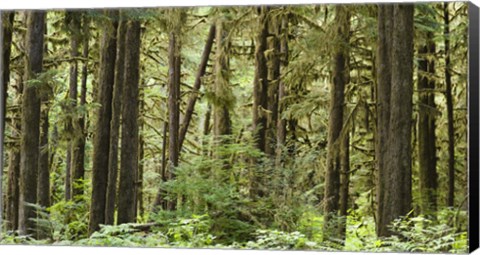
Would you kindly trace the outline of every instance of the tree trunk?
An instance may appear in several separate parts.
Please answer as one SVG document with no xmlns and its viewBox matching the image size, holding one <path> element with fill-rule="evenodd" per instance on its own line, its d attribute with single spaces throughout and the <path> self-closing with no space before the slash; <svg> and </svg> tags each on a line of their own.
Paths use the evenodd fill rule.
<svg viewBox="0 0 480 255">
<path fill-rule="evenodd" d="M 19 190 L 20 168 L 20 153 L 18 149 L 11 149 L 9 155 L 8 182 L 7 205 L 6 216 L 7 226 L 7 230 L 13 231 L 18 229 L 19 217 Z M 19 130 L 22 128 L 16 120 L 14 123 Z M 18 133 L 15 137 L 19 136 Z"/>
<path fill-rule="evenodd" d="M 343 117 L 344 113 L 345 96 L 344 95 L 345 87 L 349 78 L 348 67 L 348 47 L 343 45 L 349 45 L 350 21 L 350 15 L 347 7 L 340 5 L 336 5 L 336 10 L 335 21 L 337 28 L 336 44 L 338 45 L 334 56 L 333 82 L 330 92 L 330 106 L 329 115 L 327 165 L 325 180 L 324 205 L 324 235 L 328 238 L 336 238 L 345 239 L 345 220 L 336 217 L 345 217 L 340 210 L 340 201 L 341 185 L 348 185 L 348 179 L 344 177 L 344 182 L 341 184 L 341 175 L 348 173 L 348 162 L 346 165 L 344 158 L 346 152 L 344 146 L 348 136 L 348 132 L 342 130 L 344 125 Z M 347 134 L 342 136 L 342 131 Z"/>
<path fill-rule="evenodd" d="M 120 118 L 122 107 L 124 83 L 125 67 L 125 47 L 127 23 L 124 19 L 119 24 L 117 38 L 116 60 L 115 69 L 115 78 L 113 91 L 112 114 L 112 119 L 110 125 L 111 131 L 110 135 L 109 156 L 108 182 L 106 207 L 105 216 L 105 223 L 109 225 L 114 225 L 114 215 L 117 196 L 118 174 L 118 160 L 120 125 Z"/>
<path fill-rule="evenodd" d="M 167 172 L 166 174 L 167 159 L 166 155 L 168 140 L 168 136 L 167 134 L 168 130 L 168 126 L 169 126 L 167 121 L 164 121 L 163 127 L 162 148 L 162 156 L 161 154 L 162 159 L 161 163 L 160 176 L 163 183 L 167 181 Z M 167 202 L 165 198 L 167 194 L 163 188 L 159 188 L 156 197 L 153 208 L 153 212 L 157 210 L 160 205 L 163 210 L 167 210 Z"/>
<path fill-rule="evenodd" d="M 35 204 L 37 201 L 37 179 L 39 156 L 40 118 L 40 100 L 38 88 L 41 84 L 32 84 L 31 80 L 36 79 L 42 70 L 44 44 L 45 13 L 41 11 L 30 11 L 28 14 L 26 43 L 27 57 L 25 75 L 25 84 L 23 88 L 22 117 L 22 125 L 21 144 L 20 149 L 21 153 L 20 174 L 20 197 L 19 230 L 21 235 L 30 234 L 36 235 L 36 224 L 32 219 L 36 218 L 36 214 L 35 209 L 28 204 Z"/>
<path fill-rule="evenodd" d="M 266 132 L 266 144 L 265 151 L 268 155 L 273 156 L 275 155 L 276 141 L 276 133 L 278 114 L 279 100 L 278 91 L 279 93 L 280 71 L 280 48 L 279 31 L 281 27 L 281 20 L 276 17 L 269 17 L 268 21 L 270 28 L 270 36 L 268 39 L 268 45 L 269 53 L 267 57 L 268 75 L 268 110 Z"/>
<path fill-rule="evenodd" d="M 231 105 L 232 95 L 229 86 L 229 45 L 226 36 L 228 32 L 224 29 L 225 23 L 223 20 L 219 19 L 216 25 L 216 52 L 214 70 L 214 87 L 215 99 L 213 105 L 213 117 L 214 121 L 213 134 L 217 142 L 221 143 L 225 140 L 221 136 L 231 134 L 231 123 L 229 109 L 229 105 Z"/>
<path fill-rule="evenodd" d="M 253 122 L 254 136 L 258 150 L 265 151 L 265 132 L 267 121 L 265 111 L 267 108 L 268 77 L 267 62 L 264 53 L 267 49 L 268 24 L 267 23 L 267 7 L 259 7 L 259 13 L 258 20 L 259 30 L 255 42 L 256 46 L 255 53 L 255 72 L 253 94 L 254 101 L 253 102 Z"/>
<path fill-rule="evenodd" d="M 388 144 L 389 121 L 390 115 L 391 81 L 391 58 L 392 44 L 393 16 L 393 5 L 378 4 L 378 28 L 377 51 L 377 69 L 376 108 L 377 114 L 375 151 L 377 175 L 376 192 L 377 211 L 376 212 L 376 231 L 379 235 L 381 227 L 387 224 L 382 216 L 384 205 L 385 184 L 388 184 L 388 173 L 385 169 L 385 163 Z"/>
<path fill-rule="evenodd" d="M 93 141 L 92 172 L 92 198 L 90 210 L 89 235 L 98 230 L 100 224 L 105 224 L 106 191 L 107 193 L 108 166 L 109 164 L 108 159 L 109 151 L 111 111 L 115 68 L 116 48 L 116 31 L 119 23 L 115 21 L 118 17 L 118 11 L 106 11 L 106 13 L 111 20 L 103 29 L 102 34 L 100 66 L 99 74 L 98 93 L 97 100 L 101 105 L 97 112 L 97 120 L 95 130 L 95 135 Z"/>
<path fill-rule="evenodd" d="M 0 159 L 2 163 L 0 167 L 0 180 L 3 180 L 4 158 L 4 140 L 6 116 L 6 104 L 8 96 L 8 90 L 10 78 L 10 62 L 12 39 L 14 17 L 15 13 L 12 11 L 10 12 L 0 12 L 1 25 L 0 26 L 1 32 L 0 51 L 2 59 L 0 59 L 1 63 L 0 74 L 0 83 L 3 87 L 1 104 L 2 108 L 1 116 L 1 128 L 0 132 L 1 137 L 0 142 L 2 143 L 0 155 Z M 13 225 L 9 222 L 10 216 L 9 210 L 11 209 L 12 202 L 10 203 L 11 192 L 10 185 L 7 188 L 7 196 L 5 200 L 5 208 L 7 224 L 7 230 Z M 4 207 L 3 182 L 0 185 L 0 230 L 4 229 L 3 218 Z M 9 166 L 9 181 L 10 179 L 10 164 Z M 18 194 L 16 199 L 18 202 Z M 13 188 L 18 190 L 18 187 Z M 10 155 L 12 155 L 13 153 L 11 151 Z M 17 178 L 14 182 L 17 182 Z M 18 212 L 14 213 L 18 215 Z"/>
<path fill-rule="evenodd" d="M 339 207 L 339 214 L 341 217 L 339 225 L 339 231 L 342 237 L 345 237 L 346 233 L 347 218 L 348 212 L 349 193 L 350 173 L 350 138 L 348 132 L 343 140 L 340 149 L 340 166 L 341 170 L 340 179 L 340 184 Z"/>
<path fill-rule="evenodd" d="M 257 147 L 260 151 L 265 152 L 266 144 L 266 133 L 267 121 L 266 112 L 268 108 L 268 72 L 267 61 L 264 54 L 267 49 L 268 23 L 267 14 L 268 16 L 268 7 L 263 6 L 258 8 L 258 23 L 259 29 L 255 39 L 256 48 L 255 49 L 255 70 L 253 94 L 253 136 Z M 261 173 L 255 172 L 252 175 L 252 184 L 250 190 L 250 195 L 254 197 L 256 196 L 261 197 L 265 196 L 260 184 L 262 182 L 261 177 Z"/>
<path fill-rule="evenodd" d="M 435 74 L 434 60 L 430 59 L 435 53 L 435 42 L 433 42 L 433 32 L 426 32 L 427 41 L 426 45 L 420 46 L 418 53 L 419 57 L 418 78 L 419 102 L 418 143 L 419 168 L 420 176 L 420 191 L 421 199 L 420 208 L 422 214 L 433 216 L 437 206 L 437 186 L 436 151 L 435 120 L 436 108 L 434 100 L 435 96 L 433 91 L 435 88 L 435 82 L 433 78 Z"/>
<path fill-rule="evenodd" d="M 377 234 L 380 236 L 389 236 L 393 232 L 387 227 L 391 222 L 401 216 L 405 216 L 410 212 L 412 205 L 411 180 L 411 154 L 412 152 L 411 145 L 413 78 L 413 4 L 398 4 L 393 6 L 393 23 L 391 57 L 391 93 L 389 126 L 387 143 L 380 146 L 387 146 L 386 157 L 384 163 L 388 162 L 381 171 L 388 173 L 383 186 L 384 190 L 383 197 L 379 198 L 383 201 L 378 217 L 381 218 L 382 225 L 378 226 L 378 230 Z"/>
<path fill-rule="evenodd" d="M 202 78 L 204 77 L 212 47 L 215 37 L 215 25 L 211 25 L 207 39 L 204 48 L 198 70 L 195 78 L 195 82 L 193 87 L 192 94 L 189 99 L 185 114 L 180 128 L 179 137 L 179 150 L 181 151 L 182 146 L 187 133 L 191 118 L 193 114 L 196 101 L 198 97 L 198 93 L 202 82 Z"/>
<path fill-rule="evenodd" d="M 144 131 L 144 125 L 145 121 L 144 116 L 145 101 L 144 88 L 140 93 L 141 95 L 139 113 L 140 118 L 139 119 L 140 123 L 139 124 L 139 140 L 138 145 L 139 149 L 139 154 L 138 163 L 139 161 L 138 170 L 138 183 L 137 188 L 138 186 L 137 195 L 137 205 L 138 215 L 143 219 L 145 209 L 143 199 L 144 201 L 144 191 L 143 193 L 144 184 L 143 186 L 145 163 L 144 161 L 145 157 L 145 153 L 144 149 L 145 145 L 145 141 L 143 133 Z"/>
<path fill-rule="evenodd" d="M 77 93 L 78 81 L 78 62 L 76 59 L 79 55 L 79 47 L 81 40 L 81 13 L 77 11 L 70 11 L 66 13 L 65 19 L 70 35 L 70 57 L 73 59 L 70 63 L 69 86 L 69 92 L 68 94 L 69 98 L 68 107 L 65 109 L 72 115 L 67 120 L 65 131 L 69 140 L 67 155 L 66 166 L 65 191 L 65 201 L 71 200 L 72 184 L 72 169 L 73 163 L 72 159 L 76 157 L 74 154 L 74 145 L 78 131 L 74 127 L 74 114 L 77 103 L 77 99 L 78 91 Z"/>
<path fill-rule="evenodd" d="M 282 75 L 287 72 L 289 54 L 288 43 L 288 16 L 284 15 L 281 19 L 280 32 L 280 50 L 279 54 L 280 70 L 278 88 L 278 114 L 276 128 L 276 146 L 275 165 L 278 170 L 284 167 L 284 163 L 286 162 L 284 153 L 286 144 L 287 132 L 287 120 L 281 116 L 284 111 L 285 111 L 286 107 L 284 100 L 287 96 L 287 90 Z M 280 186 L 280 195 L 284 200 L 286 202 L 288 192 L 288 188 L 289 178 L 285 171 L 281 171 L 280 175 L 281 181 L 286 186 Z"/>
<path fill-rule="evenodd" d="M 139 76 L 140 46 L 140 21 L 136 20 L 132 20 L 127 23 L 126 39 L 125 44 L 125 70 L 122 106 L 122 128 L 120 174 L 120 179 L 119 188 L 122 193 L 118 201 L 118 224 L 135 222 L 136 189 L 138 165 L 138 142 L 139 138 L 138 117 Z"/>
<path fill-rule="evenodd" d="M 179 106 L 180 94 L 180 68 L 181 64 L 180 53 L 180 44 L 178 41 L 178 36 L 176 31 L 171 31 L 170 34 L 168 54 L 169 54 L 169 74 L 168 78 L 169 92 L 168 104 L 169 112 L 169 123 L 168 121 L 169 129 L 169 163 L 167 176 L 167 180 L 171 180 L 175 179 L 174 168 L 178 166 L 179 154 L 178 140 L 179 124 L 179 116 L 180 110 Z M 167 210 L 176 210 L 176 199 L 173 199 L 167 202 Z"/>
<path fill-rule="evenodd" d="M 455 207 L 455 150 L 454 123 L 453 108 L 452 85 L 450 69 L 451 68 L 450 59 L 450 41 L 449 37 L 450 33 L 450 27 L 449 7 L 447 1 L 444 4 L 444 19 L 445 53 L 445 78 L 446 90 L 445 92 L 447 109 L 448 129 L 448 156 L 449 154 L 448 163 L 448 185 L 447 206 L 451 207 Z"/>
<path fill-rule="evenodd" d="M 45 208 L 50 206 L 50 184 L 49 161 L 49 145 L 48 141 L 49 137 L 49 100 L 48 95 L 41 99 L 45 105 L 41 112 L 41 127 L 40 146 L 40 150 L 39 165 L 38 174 L 37 201 L 39 205 Z"/>
<path fill-rule="evenodd" d="M 86 117 L 84 113 L 78 117 L 77 123 L 76 125 L 78 130 L 75 137 L 75 141 L 73 149 L 72 168 L 73 166 L 73 184 L 72 195 L 74 199 L 78 201 L 80 196 L 84 195 L 84 185 L 81 185 L 85 176 L 85 152 L 86 132 L 85 121 Z M 80 103 L 80 107 L 84 107 L 86 103 L 87 84 L 88 72 L 88 60 L 85 60 L 84 61 L 82 68 Z M 82 56 L 84 59 L 88 59 L 89 51 L 89 22 L 88 18 L 84 16 L 84 23 L 82 28 L 83 30 L 82 34 L 83 38 L 83 49 Z"/>
</svg>

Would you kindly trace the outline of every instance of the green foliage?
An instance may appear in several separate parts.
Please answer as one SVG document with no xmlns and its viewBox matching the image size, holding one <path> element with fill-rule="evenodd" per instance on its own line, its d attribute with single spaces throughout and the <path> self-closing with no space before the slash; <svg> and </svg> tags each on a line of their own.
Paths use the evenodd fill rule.
<svg viewBox="0 0 480 255">
<path fill-rule="evenodd" d="M 301 250 L 311 249 L 317 246 L 317 243 L 310 241 L 306 239 L 305 235 L 297 231 L 290 233 L 286 233 L 281 231 L 275 230 L 255 230 L 255 241 L 250 241 L 246 243 L 245 248 L 252 249 L 280 249 L 278 250 L 303 249 Z"/>
</svg>

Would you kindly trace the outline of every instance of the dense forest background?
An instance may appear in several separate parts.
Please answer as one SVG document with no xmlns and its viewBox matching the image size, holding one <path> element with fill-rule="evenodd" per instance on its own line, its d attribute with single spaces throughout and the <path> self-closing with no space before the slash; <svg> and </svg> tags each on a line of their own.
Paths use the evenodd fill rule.
<svg viewBox="0 0 480 255">
<path fill-rule="evenodd" d="M 208 247 L 369 251 L 467 252 L 467 203 L 467 3 L 431 3 L 426 4 L 333 5 L 165 8 L 154 9 L 17 11 L 3 12 L 1 33 L 4 95 L 4 157 L 1 196 L 1 243 L 177 247 Z"/>
</svg>

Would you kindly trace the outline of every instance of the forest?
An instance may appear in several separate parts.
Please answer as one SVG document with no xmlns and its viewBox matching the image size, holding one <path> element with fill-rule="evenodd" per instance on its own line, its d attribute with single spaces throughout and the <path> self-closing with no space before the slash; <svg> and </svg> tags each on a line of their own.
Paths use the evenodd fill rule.
<svg viewBox="0 0 480 255">
<path fill-rule="evenodd" d="M 468 252 L 467 96 L 468 4 L 461 2 L 446 3 L 255 6 L 3 11 L 0 34 L 1 76 L 4 97 L 1 126 L 4 135 L 0 181 L 0 244 L 25 244 L 302 250 L 332 251 L 421 252 Z"/>
</svg>

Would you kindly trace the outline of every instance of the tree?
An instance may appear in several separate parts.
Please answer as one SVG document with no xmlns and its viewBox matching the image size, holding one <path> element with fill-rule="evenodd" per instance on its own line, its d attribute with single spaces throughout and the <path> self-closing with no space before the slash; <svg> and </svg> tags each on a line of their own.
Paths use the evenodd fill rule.
<svg viewBox="0 0 480 255">
<path fill-rule="evenodd" d="M 268 88 L 268 71 L 267 62 L 264 53 L 267 49 L 267 44 L 268 28 L 267 17 L 268 7 L 258 7 L 258 33 L 255 38 L 255 72 L 253 94 L 253 125 L 254 135 L 257 147 L 261 151 L 265 151 L 265 131 L 267 123 L 267 120 L 265 112 L 268 108 L 267 102 Z"/>
<path fill-rule="evenodd" d="M 433 57 L 435 54 L 435 44 L 432 32 L 426 32 L 426 43 L 418 49 L 419 62 L 418 71 L 418 83 L 417 87 L 420 93 L 418 131 L 418 145 L 420 181 L 421 207 L 421 214 L 432 215 L 436 211 L 437 201 L 437 186 L 438 178 L 436 162 L 436 141 L 435 128 L 436 130 L 435 120 L 436 110 L 434 90 L 436 86 L 434 78 L 435 74 L 435 64 Z"/>
<path fill-rule="evenodd" d="M 1 103 L 2 107 L 1 118 L 2 122 L 1 131 L 1 137 L 0 142 L 4 143 L 5 125 L 7 100 L 8 96 L 8 90 L 10 82 L 10 63 L 12 39 L 13 27 L 15 12 L 0 12 L 0 31 L 2 40 L 0 43 L 0 49 L 1 57 L 0 61 L 1 65 L 0 83 L 2 87 L 2 99 Z M 18 195 L 15 199 L 10 196 L 10 192 L 7 192 L 7 197 L 5 205 L 6 216 L 7 222 L 7 229 L 11 229 L 9 227 L 13 224 L 8 220 L 14 220 L 16 225 L 17 221 L 18 220 L 9 218 L 12 214 L 18 214 Z M 3 199 L 3 182 L 0 186 L 0 229 L 4 227 L 3 220 L 3 210 L 4 206 Z M 2 145 L 0 154 L 2 162 L 1 169 L 3 169 L 4 149 Z M 8 191 L 11 191 L 10 179 L 11 181 L 10 174 L 11 172 L 9 168 L 9 180 Z M 0 180 L 3 180 L 3 171 L 0 172 Z M 11 209 L 16 210 L 12 206 L 17 208 L 17 212 L 13 213 Z M 17 187 L 13 187 L 15 191 L 19 189 Z M 17 201 L 11 204 L 12 200 L 16 200 Z M 18 180 L 18 178 L 14 181 Z"/>
<path fill-rule="evenodd" d="M 229 78 L 230 74 L 229 65 L 229 47 L 228 35 L 229 31 L 225 27 L 227 22 L 221 18 L 219 18 L 216 23 L 216 51 L 214 69 L 214 91 L 215 99 L 213 105 L 213 118 L 214 122 L 213 133 L 217 142 L 221 144 L 226 140 L 223 136 L 231 134 L 231 123 L 229 110 L 232 106 L 233 96 L 229 87 Z"/>
<path fill-rule="evenodd" d="M 180 127 L 179 140 L 179 150 L 181 150 L 184 141 L 190 124 L 192 115 L 193 115 L 194 111 L 195 104 L 198 98 L 198 94 L 200 87 L 202 83 L 202 79 L 205 75 L 209 58 L 216 33 L 215 25 L 213 23 L 210 28 L 201 58 L 201 61 L 199 65 L 194 84 L 192 94 L 189 99 L 188 103 L 182 123 Z"/>
<path fill-rule="evenodd" d="M 122 97 L 124 88 L 125 62 L 125 47 L 127 24 L 123 13 L 121 13 L 121 20 L 119 24 L 117 38 L 117 46 L 115 68 L 115 75 L 112 104 L 112 117 L 110 125 L 111 135 L 109 149 L 109 164 L 108 177 L 107 198 L 105 215 L 106 219 L 106 224 L 114 224 L 114 215 L 117 195 L 118 175 L 118 160 L 120 125 L 120 117 L 122 113 L 122 101 L 124 100 Z"/>
<path fill-rule="evenodd" d="M 384 217 L 382 217 L 385 199 L 383 199 L 385 191 L 384 185 L 388 183 L 388 173 L 385 169 L 387 156 L 389 124 L 390 112 L 391 84 L 391 62 L 393 19 L 393 5 L 378 5 L 378 28 L 377 51 L 377 77 L 376 100 L 376 115 L 377 113 L 375 154 L 376 160 L 376 168 L 378 172 L 376 188 L 377 193 L 376 200 L 377 204 L 376 227 L 377 234 L 380 233 L 380 227 L 389 223 L 383 223 Z"/>
<path fill-rule="evenodd" d="M 266 112 L 268 108 L 268 70 L 267 61 L 264 53 L 267 49 L 268 23 L 268 7 L 262 6 L 257 8 L 258 17 L 257 15 L 258 30 L 255 39 L 255 69 L 253 89 L 253 135 L 257 149 L 263 152 L 266 152 L 266 137 L 267 119 Z M 262 182 L 260 178 L 261 174 L 256 171 L 252 174 L 253 178 L 252 181 L 252 186 L 250 189 L 250 196 L 264 197 L 265 193 L 260 184 Z"/>
<path fill-rule="evenodd" d="M 39 90 L 43 83 L 41 79 L 44 46 L 45 12 L 39 11 L 28 11 L 26 45 L 27 53 L 25 73 L 25 84 L 23 88 L 22 115 L 21 151 L 20 170 L 20 197 L 19 230 L 21 234 L 36 234 L 36 224 L 32 219 L 36 218 L 36 214 L 35 209 L 29 204 L 35 204 L 37 201 L 37 179 L 39 152 L 40 124 L 40 103 Z"/>
<path fill-rule="evenodd" d="M 411 169 L 412 157 L 411 143 L 413 78 L 413 5 L 407 4 L 398 4 L 393 6 L 393 16 L 388 16 L 384 10 L 379 11 L 379 46 L 389 31 L 385 29 L 388 17 L 392 17 L 392 22 L 391 47 L 387 47 L 388 51 L 383 52 L 379 49 L 381 53 L 390 54 L 390 62 L 382 62 L 386 57 L 379 53 L 379 68 L 390 63 L 391 81 L 378 78 L 378 86 L 390 86 L 390 113 L 387 137 L 387 143 L 378 145 L 386 147 L 386 152 L 382 156 L 384 165 L 380 168 L 381 196 L 379 200 L 379 209 L 377 217 L 377 235 L 382 236 L 388 236 L 393 234 L 388 227 L 394 219 L 407 215 L 412 208 L 411 178 L 412 174 Z M 384 100 L 377 103 L 383 104 Z"/>
<path fill-rule="evenodd" d="M 336 5 L 335 10 L 335 23 L 337 27 L 337 37 L 336 41 L 337 47 L 334 54 L 333 81 L 330 91 L 330 105 L 329 114 L 327 167 L 325 177 L 324 208 L 324 235 L 328 238 L 345 238 L 345 219 L 337 219 L 336 216 L 346 218 L 346 212 L 345 208 L 340 213 L 340 201 L 341 185 L 346 186 L 348 192 L 348 182 L 346 178 L 341 182 L 341 176 L 348 172 L 348 152 L 346 151 L 348 147 L 348 133 L 344 129 L 344 120 L 345 89 L 348 79 L 348 51 L 350 27 L 349 23 L 350 15 L 346 6 L 340 5 Z M 343 199 L 346 199 L 345 194 Z"/>
<path fill-rule="evenodd" d="M 267 154 L 271 156 L 275 155 L 276 141 L 276 133 L 278 114 L 279 102 L 279 98 L 278 94 L 279 90 L 280 74 L 280 52 L 281 48 L 279 34 L 281 27 L 281 19 L 278 17 L 272 14 L 268 16 L 269 36 L 267 40 L 268 49 L 266 54 L 268 73 L 267 75 L 268 79 L 268 89 L 267 93 L 268 101 L 268 106 L 266 128 L 266 141 L 265 150 Z M 276 8 L 270 12 L 281 10 Z"/>
<path fill-rule="evenodd" d="M 89 233 L 90 234 L 99 229 L 99 225 L 105 223 L 105 218 L 106 196 L 108 176 L 108 161 L 110 138 L 110 127 L 112 100 L 112 94 L 114 81 L 116 50 L 116 33 L 118 25 L 117 19 L 118 15 L 118 11 L 107 10 L 105 14 L 109 17 L 109 21 L 103 28 L 101 42 L 101 51 L 97 100 L 101 104 L 97 111 L 97 118 L 95 130 L 95 136 L 93 140 L 92 173 L 92 198 L 90 210 Z"/>
<path fill-rule="evenodd" d="M 449 5 L 446 1 L 443 5 L 444 30 L 444 34 L 445 40 L 444 39 L 445 48 L 444 52 L 445 56 L 445 84 L 446 86 L 445 93 L 447 109 L 448 135 L 448 187 L 447 206 L 452 207 L 454 206 L 455 196 L 455 140 L 454 133 L 455 135 L 454 124 L 453 107 L 452 86 L 451 75 L 450 44 L 450 24 Z"/>
<path fill-rule="evenodd" d="M 73 184 L 72 195 L 74 199 L 78 200 L 78 196 L 83 195 L 83 185 L 80 183 L 84 180 L 85 174 L 85 159 L 86 129 L 85 113 L 80 113 L 74 126 L 75 126 L 77 131 L 74 137 L 75 139 L 73 146 L 73 156 L 72 160 L 73 174 Z M 88 65 L 89 45 L 89 26 L 90 22 L 88 17 L 84 13 L 82 31 L 83 39 L 83 47 L 82 52 L 83 64 L 81 72 L 81 82 L 80 103 L 80 107 L 85 107 L 86 103 L 87 89 Z"/>
<path fill-rule="evenodd" d="M 121 224 L 135 221 L 136 209 L 136 194 L 138 163 L 138 149 L 139 135 L 138 118 L 139 74 L 140 40 L 140 21 L 136 20 L 130 20 L 127 24 L 127 30 L 125 36 L 125 65 L 122 109 L 122 135 L 121 146 L 120 179 L 119 188 L 123 194 L 119 197 L 118 206 L 118 223 Z"/>
<path fill-rule="evenodd" d="M 72 185 L 73 159 L 79 157 L 74 154 L 74 144 L 76 140 L 76 134 L 79 133 L 74 127 L 74 110 L 77 104 L 78 90 L 78 64 L 79 50 L 81 42 L 81 13 L 77 11 L 71 11 L 66 13 L 65 20 L 68 27 L 71 39 L 70 40 L 70 57 L 73 59 L 70 63 L 69 95 L 68 109 L 66 110 L 70 112 L 70 116 L 67 121 L 65 129 L 70 140 L 69 147 L 67 151 L 66 171 L 65 190 L 65 200 L 71 200 Z"/>
<path fill-rule="evenodd" d="M 276 140 L 277 148 L 276 156 L 277 168 L 282 160 L 282 155 L 284 145 L 285 147 L 287 132 L 286 128 L 287 126 L 287 121 L 281 116 L 285 108 L 283 100 L 287 95 L 284 79 L 280 79 L 278 86 L 278 107 L 277 130 L 276 129 L 277 142 Z M 288 40 L 288 15 L 283 15 L 281 19 L 280 32 L 280 75 L 283 75 L 286 70 L 287 70 L 289 57 Z"/>
</svg>

